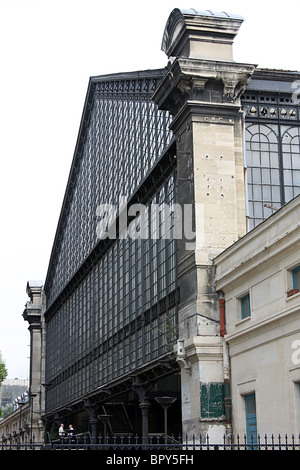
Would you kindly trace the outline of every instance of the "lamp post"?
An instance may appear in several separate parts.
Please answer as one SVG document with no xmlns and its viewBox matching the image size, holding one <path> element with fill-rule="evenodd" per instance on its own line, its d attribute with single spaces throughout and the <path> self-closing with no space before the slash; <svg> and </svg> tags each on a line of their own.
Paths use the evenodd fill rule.
<svg viewBox="0 0 300 470">
<path fill-rule="evenodd" d="M 19 443 L 21 443 L 22 427 L 22 408 L 23 406 L 26 402 L 25 394 L 22 394 L 20 398 L 19 400 L 18 398 L 18 405 L 20 410 L 20 414 L 19 431 Z"/>
<path fill-rule="evenodd" d="M 164 426 L 165 444 L 167 441 L 167 410 L 170 405 L 174 403 L 177 399 L 178 398 L 165 396 L 163 397 L 155 397 L 155 400 L 163 407 L 164 411 Z"/>
<path fill-rule="evenodd" d="M 31 410 L 30 411 L 31 416 L 30 419 L 31 424 L 30 431 L 30 442 L 32 445 L 33 431 L 33 402 L 34 398 L 38 395 L 35 393 L 30 393 L 30 401 L 31 399 L 30 406 Z"/>
</svg>

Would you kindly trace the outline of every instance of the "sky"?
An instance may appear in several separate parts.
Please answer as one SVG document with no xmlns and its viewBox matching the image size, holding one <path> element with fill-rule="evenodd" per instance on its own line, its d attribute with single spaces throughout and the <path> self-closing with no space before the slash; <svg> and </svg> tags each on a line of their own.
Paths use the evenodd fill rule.
<svg viewBox="0 0 300 470">
<path fill-rule="evenodd" d="M 245 20 L 236 38 L 233 51 L 235 61 L 254 64 L 260 67 L 300 71 L 299 35 L 300 0 L 287 0 L 283 3 L 266 0 L 243 2 L 232 0 L 165 0 L 146 2 L 133 0 L 105 2 L 101 0 L 0 0 L 0 205 L 2 225 L 0 236 L 0 351 L 7 367 L 9 379 L 29 377 L 29 338 L 28 323 L 21 317 L 27 300 L 26 285 L 28 280 L 45 280 L 52 246 L 77 138 L 89 77 L 113 73 L 166 67 L 168 57 L 160 50 L 163 33 L 169 15 L 174 8 L 193 8 L 200 10 L 224 11 L 241 15 Z"/>
</svg>

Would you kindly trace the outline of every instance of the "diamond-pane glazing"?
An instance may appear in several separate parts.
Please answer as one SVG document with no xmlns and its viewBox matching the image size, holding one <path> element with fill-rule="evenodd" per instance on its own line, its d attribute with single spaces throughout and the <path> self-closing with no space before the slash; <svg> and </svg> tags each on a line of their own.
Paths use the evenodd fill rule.
<svg viewBox="0 0 300 470">
<path fill-rule="evenodd" d="M 97 242 L 96 229 L 96 209 L 99 204 L 118 204 L 120 197 L 130 197 L 141 183 L 170 141 L 172 135 L 169 130 L 170 118 L 169 114 L 159 110 L 150 99 L 160 77 L 155 75 L 154 79 L 151 75 L 140 78 L 134 76 L 127 80 L 114 79 L 109 81 L 101 79 L 95 80 L 85 136 L 80 136 L 84 141 L 73 172 L 73 183 L 67 189 L 67 204 L 63 211 L 63 222 L 59 228 L 59 236 L 55 243 L 55 252 L 50 264 L 46 286 L 47 291 L 48 305 L 52 303 L 67 283 Z"/>
<path fill-rule="evenodd" d="M 59 226 L 46 284 L 47 300 L 47 350 L 46 355 L 47 407 L 48 411 L 61 406 L 139 367 L 168 353 L 170 345 L 176 336 L 177 293 L 176 274 L 176 242 L 173 238 L 173 218 L 171 217 L 171 233 L 168 239 L 151 238 L 152 217 L 151 212 L 152 205 L 159 207 L 176 202 L 175 170 L 167 166 L 155 189 L 151 188 L 151 193 L 143 192 L 143 204 L 145 209 L 143 230 L 148 231 L 149 237 L 143 238 L 134 237 L 135 230 L 140 230 L 141 222 L 138 218 L 130 228 L 129 236 L 112 241 L 109 248 L 95 257 L 92 266 L 82 273 L 82 264 L 93 251 L 98 243 L 96 228 L 97 220 L 97 207 L 102 204 L 112 204 L 118 206 L 120 198 L 132 197 L 150 173 L 171 140 L 171 134 L 169 130 L 170 118 L 167 113 L 159 111 L 150 99 L 159 78 L 151 75 L 142 79 L 133 76 L 129 79 L 95 80 L 93 91 L 93 99 L 89 101 L 89 111 L 85 118 L 85 132 L 81 131 L 79 139 L 83 140 L 74 160 L 66 195 L 62 221 Z M 162 235 L 164 223 L 164 215 L 159 213 L 158 230 Z M 73 276 L 80 272 L 80 278 L 73 282 Z M 170 341 L 165 341 L 165 333 Z"/>
</svg>

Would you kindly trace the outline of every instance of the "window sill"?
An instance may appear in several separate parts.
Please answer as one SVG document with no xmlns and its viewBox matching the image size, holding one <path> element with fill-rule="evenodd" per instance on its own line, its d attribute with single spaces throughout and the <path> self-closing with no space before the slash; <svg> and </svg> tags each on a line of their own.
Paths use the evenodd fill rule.
<svg viewBox="0 0 300 470">
<path fill-rule="evenodd" d="M 293 289 L 289 291 L 287 291 L 287 295 L 286 300 L 287 301 L 293 298 L 298 297 L 300 296 L 300 293 L 298 289 Z"/>
<path fill-rule="evenodd" d="M 244 323 L 245 322 L 249 321 L 251 319 L 251 315 L 248 315 L 250 316 L 244 318 L 244 319 L 239 320 L 234 324 L 237 326 Z"/>
</svg>

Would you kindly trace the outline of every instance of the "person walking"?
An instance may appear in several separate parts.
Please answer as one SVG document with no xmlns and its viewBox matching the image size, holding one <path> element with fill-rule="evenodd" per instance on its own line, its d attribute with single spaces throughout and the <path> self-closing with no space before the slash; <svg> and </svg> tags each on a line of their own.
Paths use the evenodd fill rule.
<svg viewBox="0 0 300 470">
<path fill-rule="evenodd" d="M 65 433 L 64 429 L 64 425 L 63 422 L 60 426 L 59 431 L 59 436 L 60 438 L 64 437 Z"/>
</svg>

